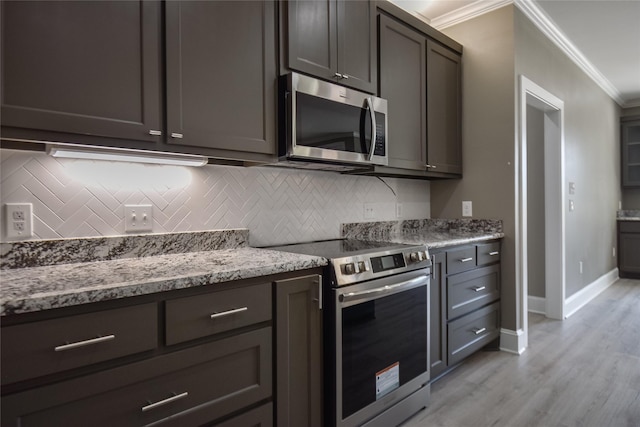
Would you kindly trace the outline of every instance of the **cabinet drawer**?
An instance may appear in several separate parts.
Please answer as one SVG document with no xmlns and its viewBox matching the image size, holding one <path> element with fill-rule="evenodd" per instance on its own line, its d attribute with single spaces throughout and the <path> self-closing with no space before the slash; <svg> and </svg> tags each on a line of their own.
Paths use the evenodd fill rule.
<svg viewBox="0 0 640 427">
<path fill-rule="evenodd" d="M 253 324 L 271 319 L 271 286 L 267 283 L 247 287 L 214 292 L 208 294 L 170 300 L 166 301 L 166 344 L 171 345 Z"/>
<path fill-rule="evenodd" d="M 447 278 L 447 318 L 452 319 L 466 314 L 499 298 L 499 288 L 500 282 L 499 278 L 500 270 L 499 265 L 492 265 L 494 266 L 485 267 L 466 272 Z"/>
<path fill-rule="evenodd" d="M 271 365 L 272 361 L 271 328 L 260 329 L 196 347 L 72 380 L 13 395 L 3 397 L 2 426 L 73 426 L 86 425 L 89 419 L 92 426 L 119 427 L 148 425 L 175 426 L 200 425 L 220 418 L 271 396 L 272 391 Z"/>
<path fill-rule="evenodd" d="M 273 427 L 273 414 L 272 403 L 269 403 L 242 414 L 219 424 L 215 424 L 215 427 L 245 427 L 249 426 L 254 427 Z"/>
<path fill-rule="evenodd" d="M 489 306 L 480 309 L 456 320 L 448 324 L 448 363 L 450 366 L 457 363 L 481 348 L 495 339 L 499 337 L 500 320 L 499 311 L 499 303 L 497 302 Z"/>
<path fill-rule="evenodd" d="M 469 270 L 476 267 L 476 250 L 475 246 L 470 246 L 448 251 L 446 253 L 447 261 L 447 274 L 449 275 Z"/>
<path fill-rule="evenodd" d="M 620 232 L 639 233 L 640 233 L 640 221 L 618 221 L 619 228 Z"/>
<path fill-rule="evenodd" d="M 1 337 L 2 385 L 54 373 L 156 348 L 158 343 L 157 320 L 157 304 L 147 304 L 24 324 L 2 328 Z"/>
<path fill-rule="evenodd" d="M 501 257 L 500 252 L 500 242 L 492 242 L 494 243 L 483 244 L 479 244 L 476 246 L 477 252 L 477 265 L 480 266 L 491 264 L 497 262 L 499 262 Z"/>
</svg>

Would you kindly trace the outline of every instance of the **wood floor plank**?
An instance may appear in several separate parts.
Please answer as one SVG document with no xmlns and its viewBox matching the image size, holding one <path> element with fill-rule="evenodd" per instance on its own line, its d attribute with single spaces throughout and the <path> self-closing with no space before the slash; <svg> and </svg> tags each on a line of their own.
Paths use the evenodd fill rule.
<svg viewBox="0 0 640 427">
<path fill-rule="evenodd" d="M 538 314 L 529 314 L 529 348 L 520 356 L 503 352 L 487 351 L 476 353 L 455 370 L 433 384 L 430 406 L 407 421 L 402 427 L 489 427 L 640 427 L 640 280 L 621 279 L 564 322 L 553 320 Z"/>
</svg>

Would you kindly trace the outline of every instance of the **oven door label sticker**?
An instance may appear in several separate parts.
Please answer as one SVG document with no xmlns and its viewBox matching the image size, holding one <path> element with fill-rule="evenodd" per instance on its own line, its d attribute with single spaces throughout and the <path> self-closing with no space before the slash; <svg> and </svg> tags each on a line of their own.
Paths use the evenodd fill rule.
<svg viewBox="0 0 640 427">
<path fill-rule="evenodd" d="M 399 361 L 393 364 L 376 373 L 376 401 L 399 387 Z"/>
</svg>

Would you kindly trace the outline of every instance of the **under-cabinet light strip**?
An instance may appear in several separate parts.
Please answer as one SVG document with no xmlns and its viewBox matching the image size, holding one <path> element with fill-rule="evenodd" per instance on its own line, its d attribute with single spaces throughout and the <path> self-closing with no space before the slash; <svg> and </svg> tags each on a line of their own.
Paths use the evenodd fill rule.
<svg viewBox="0 0 640 427">
<path fill-rule="evenodd" d="M 47 153 L 53 157 L 60 158 L 118 161 L 144 163 L 187 166 L 198 167 L 206 165 L 208 161 L 207 157 L 194 155 L 183 154 L 165 153 L 141 150 L 134 150 L 120 149 L 108 147 L 98 147 L 67 145 L 47 145 Z"/>
</svg>

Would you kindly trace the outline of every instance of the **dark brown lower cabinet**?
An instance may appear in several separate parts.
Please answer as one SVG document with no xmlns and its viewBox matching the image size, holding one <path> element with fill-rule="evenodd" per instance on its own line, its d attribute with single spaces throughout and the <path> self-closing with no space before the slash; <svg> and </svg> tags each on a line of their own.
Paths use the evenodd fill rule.
<svg viewBox="0 0 640 427">
<path fill-rule="evenodd" d="M 280 427 L 322 427 L 322 336 L 321 275 L 312 275 L 304 277 L 275 282 L 276 320 L 276 425 Z"/>
<path fill-rule="evenodd" d="M 2 426 L 75 426 L 86 425 L 111 427 L 150 425 L 175 426 L 200 425 L 230 414 L 271 395 L 272 330 L 270 326 L 180 351 L 82 377 L 3 397 Z"/>
<path fill-rule="evenodd" d="M 487 243 L 457 246 L 444 249 L 432 250 L 433 273 L 431 286 L 430 317 L 430 346 L 431 380 L 436 380 L 467 357 L 499 338 L 500 320 L 500 240 Z"/>
<path fill-rule="evenodd" d="M 622 278 L 640 278 L 640 221 L 618 221 L 618 260 L 619 276 Z"/>
</svg>

